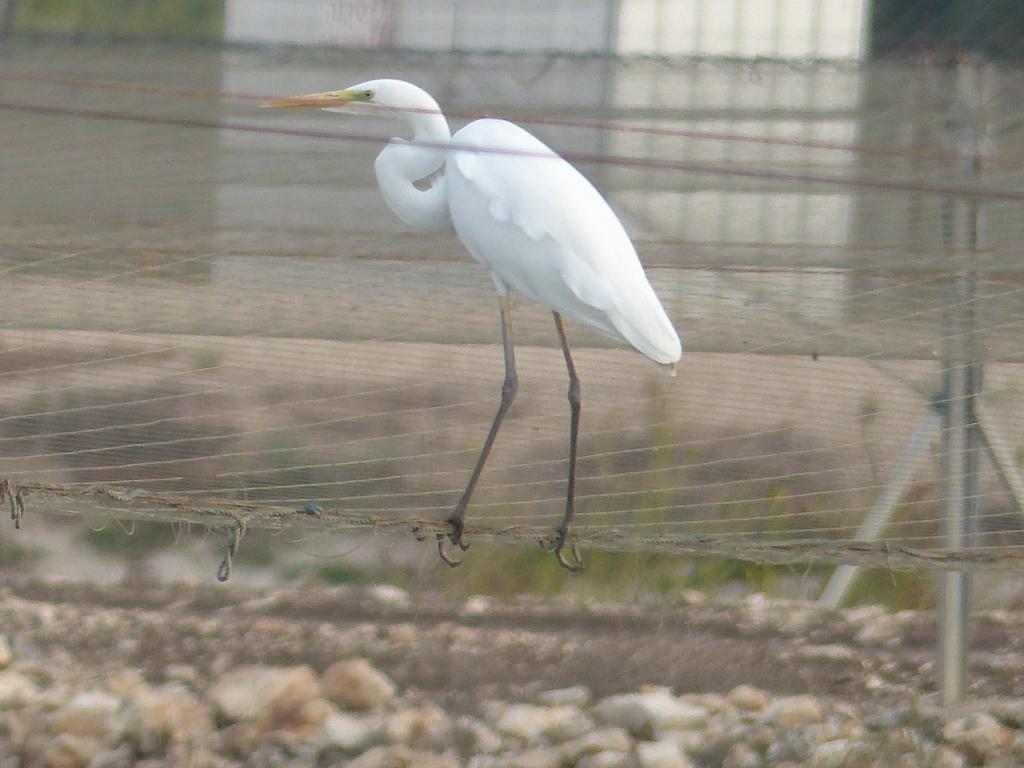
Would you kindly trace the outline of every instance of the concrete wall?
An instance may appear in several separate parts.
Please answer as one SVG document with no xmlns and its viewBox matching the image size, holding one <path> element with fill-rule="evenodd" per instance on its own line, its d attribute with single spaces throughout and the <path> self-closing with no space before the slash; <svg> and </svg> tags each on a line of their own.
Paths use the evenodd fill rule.
<svg viewBox="0 0 1024 768">
<path fill-rule="evenodd" d="M 554 51 L 581 53 L 612 51 L 625 54 L 857 59 L 865 55 L 868 0 L 571 0 L 523 0 L 514 4 L 490 0 L 327 0 L 227 0 L 225 34 L 227 40 L 319 44 L 375 48 L 521 52 Z"/>
</svg>

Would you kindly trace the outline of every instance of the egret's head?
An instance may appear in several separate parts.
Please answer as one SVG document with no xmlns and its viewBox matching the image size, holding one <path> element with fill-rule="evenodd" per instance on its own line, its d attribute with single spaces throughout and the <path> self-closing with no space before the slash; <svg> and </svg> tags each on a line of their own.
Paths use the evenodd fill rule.
<svg viewBox="0 0 1024 768">
<path fill-rule="evenodd" d="M 316 108 L 332 111 L 348 111 L 351 107 L 375 106 L 385 109 L 423 111 L 439 111 L 436 102 L 424 91 L 411 83 L 390 79 L 379 79 L 358 84 L 342 90 L 322 92 L 272 100 L 264 103 L 262 107 L 279 108 Z"/>
</svg>

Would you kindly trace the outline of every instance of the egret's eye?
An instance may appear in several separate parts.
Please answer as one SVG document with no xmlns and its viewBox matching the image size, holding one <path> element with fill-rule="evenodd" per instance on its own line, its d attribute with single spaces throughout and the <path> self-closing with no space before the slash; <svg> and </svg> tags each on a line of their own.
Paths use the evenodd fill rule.
<svg viewBox="0 0 1024 768">
<path fill-rule="evenodd" d="M 371 90 L 367 90 L 363 92 L 363 96 L 367 99 L 371 101 L 375 93 Z"/>
</svg>

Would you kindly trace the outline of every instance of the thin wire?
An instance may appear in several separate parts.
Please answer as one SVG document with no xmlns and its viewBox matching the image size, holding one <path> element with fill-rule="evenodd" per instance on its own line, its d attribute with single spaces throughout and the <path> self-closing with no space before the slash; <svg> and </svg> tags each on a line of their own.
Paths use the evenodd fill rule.
<svg viewBox="0 0 1024 768">
<path fill-rule="evenodd" d="M 545 117 L 533 115 L 506 113 L 493 116 L 524 124 L 593 129 L 604 131 L 715 141 L 760 144 L 852 153 L 885 157 L 903 157 L 930 161 L 951 166 L 960 160 L 954 151 L 941 152 L 917 149 L 874 146 L 718 132 L 677 129 L 614 122 Z M 185 86 L 162 86 L 144 83 L 108 80 L 14 70 L 0 70 L 0 80 L 34 82 L 94 89 L 152 95 L 252 102 L 266 102 L 278 96 L 270 94 L 260 94 L 192 88 Z M 432 110 L 374 105 L 368 108 L 385 113 L 440 113 Z M 1024 165 L 1008 158 L 984 155 L 981 161 L 1004 168 L 1022 168 Z M 460 119 L 475 119 L 477 115 L 468 111 L 446 110 L 443 114 Z M 363 105 L 353 104 L 356 109 Z"/>
<path fill-rule="evenodd" d="M 658 170 L 671 170 L 718 176 L 878 190 L 964 196 L 976 199 L 1018 201 L 1024 200 L 1024 191 L 988 188 L 970 185 L 939 183 L 918 183 L 902 180 L 855 178 L 746 168 L 688 161 L 653 160 L 646 158 L 568 152 L 561 155 L 564 159 L 581 164 L 607 165 Z M 162 116 L 94 109 L 88 109 L 7 102 L 0 102 L 0 109 L 19 113 L 171 126 L 192 129 L 202 129 L 381 144 L 386 138 L 377 135 L 352 132 L 320 131 L 178 117 Z M 462 145 L 456 143 L 408 140 L 409 145 L 455 152 L 462 151 L 479 154 L 492 154 L 539 159 L 559 159 L 559 154 L 494 147 Z"/>
</svg>

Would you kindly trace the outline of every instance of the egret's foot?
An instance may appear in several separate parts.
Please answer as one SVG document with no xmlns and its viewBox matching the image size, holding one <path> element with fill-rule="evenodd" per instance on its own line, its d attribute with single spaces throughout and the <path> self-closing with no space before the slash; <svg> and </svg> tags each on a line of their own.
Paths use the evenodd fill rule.
<svg viewBox="0 0 1024 768">
<path fill-rule="evenodd" d="M 239 547 L 241 539 L 244 535 L 245 531 L 245 526 L 243 522 L 239 520 L 233 530 L 227 546 L 225 556 L 218 568 L 217 575 L 217 580 L 222 583 L 227 582 L 230 578 L 233 568 L 233 563 Z"/>
<path fill-rule="evenodd" d="M 571 562 L 564 557 L 563 550 L 566 544 L 567 532 L 566 528 L 556 529 L 557 536 L 552 549 L 560 565 L 567 570 L 571 572 L 578 572 L 582 570 L 584 566 L 584 562 L 580 554 L 576 541 L 570 543 L 570 551 L 575 562 Z"/>
<path fill-rule="evenodd" d="M 451 543 L 463 551 L 465 551 L 469 548 L 469 544 L 462 541 L 462 537 L 464 529 L 464 525 L 461 518 L 453 517 L 448 520 L 451 530 L 447 534 L 441 533 L 437 533 L 438 552 L 441 559 L 451 567 L 455 567 L 461 564 L 462 560 L 454 558 L 446 552 L 445 545 L 445 538 L 449 539 Z"/>
</svg>

